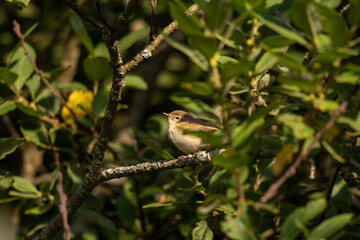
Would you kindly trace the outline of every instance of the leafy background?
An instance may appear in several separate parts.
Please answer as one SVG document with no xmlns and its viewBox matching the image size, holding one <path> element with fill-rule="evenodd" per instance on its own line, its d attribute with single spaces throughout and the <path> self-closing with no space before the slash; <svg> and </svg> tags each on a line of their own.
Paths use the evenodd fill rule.
<svg viewBox="0 0 360 240">
<path fill-rule="evenodd" d="M 360 82 L 359 45 L 360 3 L 356 0 L 349 1 L 331 0 L 203 1 L 167 1 L 159 0 L 156 7 L 155 30 L 156 35 L 173 20 L 178 20 L 179 28 L 156 49 L 152 56 L 128 73 L 104 161 L 104 168 L 168 159 L 182 155 L 167 139 L 167 118 L 161 113 L 180 109 L 224 127 L 217 136 L 201 136 L 210 140 L 215 148 L 224 148 L 228 151 L 213 158 L 213 166 L 168 170 L 113 180 L 97 186 L 70 221 L 73 239 L 347 239 L 359 239 L 359 145 L 360 119 L 358 86 Z M 7 232 L 22 238 L 29 237 L 45 226 L 58 212 L 59 197 L 55 187 L 57 171 L 61 171 L 64 177 L 64 192 L 70 196 L 84 180 L 92 159 L 91 151 L 105 112 L 112 78 L 109 54 L 99 32 L 80 18 L 61 1 L 7 1 L 0 3 L 0 53 L 1 57 L 0 78 L 0 173 L 2 221 Z M 119 45 L 124 62 L 129 61 L 149 43 L 151 26 L 153 19 L 150 1 L 140 1 L 119 36 Z M 325 125 L 343 101 L 349 102 L 346 110 L 318 142 L 299 167 L 295 176 L 282 185 L 276 197 L 259 208 L 259 200 L 277 178 L 282 175 Z M 26 47 L 53 87 L 66 99 L 76 90 L 93 93 L 93 102 L 79 94 L 72 109 L 79 117 L 78 123 L 64 114 L 61 104 L 36 74 L 13 32 L 12 19 L 19 21 L 27 43 Z M 101 12 L 108 22 L 113 22 L 126 7 L 122 1 L 100 1 Z M 98 18 L 94 0 L 80 5 L 87 14 Z M 192 3 L 197 3 L 202 11 L 190 18 L 183 13 Z M 59 154 L 59 165 L 56 161 L 54 152 Z"/>
</svg>

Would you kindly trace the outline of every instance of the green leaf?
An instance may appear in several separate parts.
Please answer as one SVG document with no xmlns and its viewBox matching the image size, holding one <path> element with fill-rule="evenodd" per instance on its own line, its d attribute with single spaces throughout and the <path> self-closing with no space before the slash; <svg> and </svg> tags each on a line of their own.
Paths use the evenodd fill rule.
<svg viewBox="0 0 360 240">
<path fill-rule="evenodd" d="M 308 202 L 305 207 L 300 207 L 293 211 L 285 220 L 282 226 L 280 235 L 281 239 L 288 239 L 286 240 L 294 239 L 301 233 L 301 229 L 303 229 L 309 222 L 326 209 L 326 199 L 322 198 L 321 199 L 313 200 Z"/>
<path fill-rule="evenodd" d="M 41 80 L 39 75 L 37 74 L 36 74 L 31 77 L 31 78 L 27 80 L 26 85 L 30 92 L 31 97 L 34 101 L 36 95 L 36 91 L 38 90 L 40 86 L 40 82 Z"/>
<path fill-rule="evenodd" d="M 282 85 L 290 85 L 295 88 L 302 91 L 309 93 L 316 93 L 318 90 L 318 86 L 321 86 L 321 79 L 317 78 L 309 73 L 305 72 L 290 72 L 288 73 L 284 73 L 280 75 L 277 79 Z"/>
<path fill-rule="evenodd" d="M 227 215 L 235 216 L 237 214 L 237 210 L 233 207 L 233 205 L 225 203 L 223 204 L 218 205 L 215 209 L 221 212 L 222 212 Z"/>
<path fill-rule="evenodd" d="M 116 212 L 120 219 L 128 225 L 128 226 L 133 227 L 135 223 L 136 215 L 136 209 L 126 196 L 121 196 L 116 199 Z"/>
<path fill-rule="evenodd" d="M 221 229 L 230 239 L 239 240 L 257 240 L 257 238 L 255 234 L 245 223 L 241 218 L 239 215 L 235 217 L 229 216 L 231 215 L 226 215 L 225 217 L 225 221 L 220 222 L 221 228 Z"/>
<path fill-rule="evenodd" d="M 105 228 L 109 230 L 115 230 L 116 228 L 114 223 L 109 219 L 90 209 L 84 207 L 80 207 L 78 211 L 78 214 L 84 216 L 93 221 L 98 225 Z"/>
<path fill-rule="evenodd" d="M 282 36 L 277 35 L 273 36 L 267 37 L 260 42 L 260 44 L 264 49 L 269 50 L 279 48 L 287 47 L 290 45 L 295 43 L 295 41 L 284 37 Z"/>
<path fill-rule="evenodd" d="M 79 82 L 63 83 L 55 82 L 51 85 L 55 88 L 64 91 L 68 93 L 70 93 L 76 90 L 80 90 L 84 92 L 87 92 L 88 90 L 88 88 L 83 84 Z"/>
<path fill-rule="evenodd" d="M 281 62 L 288 66 L 300 71 L 305 72 L 307 71 L 306 67 L 298 60 L 294 57 L 286 53 L 276 52 L 270 52 L 271 54 L 272 55 L 278 59 Z"/>
<path fill-rule="evenodd" d="M 47 204 L 40 206 L 36 206 L 29 209 L 26 209 L 25 212 L 26 215 L 41 215 L 47 212 L 55 206 L 53 203 L 47 203 Z"/>
<path fill-rule="evenodd" d="M 266 71 L 267 70 L 273 67 L 278 61 L 279 60 L 275 57 L 269 52 L 265 52 L 257 62 L 255 66 L 255 74 L 259 74 Z"/>
<path fill-rule="evenodd" d="M 212 95 L 213 91 L 213 90 L 209 85 L 204 82 L 196 81 L 193 81 L 189 82 L 183 82 L 181 83 L 181 87 L 190 91 L 195 94 L 203 96 L 208 96 Z"/>
<path fill-rule="evenodd" d="M 196 227 L 193 229 L 191 234 L 192 236 L 192 240 L 209 240 L 213 239 L 213 233 L 210 228 L 209 228 L 206 220 L 202 220 L 196 223 Z"/>
<path fill-rule="evenodd" d="M 252 162 L 253 158 L 247 154 L 245 153 L 235 153 L 227 151 L 219 155 L 214 156 L 211 161 L 215 166 L 226 169 L 231 170 L 233 170 L 237 168 L 249 165 Z"/>
<path fill-rule="evenodd" d="M 24 113 L 30 116 L 37 117 L 41 117 L 46 115 L 48 114 L 39 110 L 37 110 L 37 111 L 30 107 L 24 105 L 20 103 L 16 103 L 17 108 Z"/>
<path fill-rule="evenodd" d="M 6 158 L 4 157 L 9 154 L 10 154 L 15 151 L 19 144 L 23 142 L 24 140 L 23 138 L 19 138 L 11 137 L 9 138 L 0 138 L 0 159 Z"/>
<path fill-rule="evenodd" d="M 2 82 L 9 85 L 13 85 L 16 80 L 17 80 L 19 76 L 14 72 L 10 70 L 9 69 L 4 67 L 0 67 L 0 82 Z"/>
<path fill-rule="evenodd" d="M 346 124 L 356 131 L 360 132 L 360 111 L 356 113 L 358 114 L 352 116 L 348 115 L 341 115 L 337 120 L 337 122 L 342 124 Z"/>
<path fill-rule="evenodd" d="M 190 45 L 200 52 L 209 60 L 213 57 L 217 50 L 218 44 L 217 40 L 209 37 L 198 36 L 194 36 L 189 39 L 189 41 Z"/>
<path fill-rule="evenodd" d="M 45 137 L 46 129 L 45 125 L 39 123 L 33 120 L 25 120 L 21 125 L 20 129 L 26 140 L 26 141 L 34 143 L 38 146 L 47 149 L 49 148 L 49 141 L 47 137 Z"/>
<path fill-rule="evenodd" d="M 100 116 L 103 116 L 105 112 L 107 105 L 108 100 L 110 93 L 111 83 L 99 88 L 96 94 L 92 103 L 92 111 L 96 114 Z"/>
<path fill-rule="evenodd" d="M 9 188 L 13 185 L 15 180 L 13 175 L 9 172 L 3 169 L 0 169 L 0 191 L 1 191 L 5 190 Z"/>
<path fill-rule="evenodd" d="M 13 100 L 10 100 L 6 101 L 4 103 L 0 104 L 0 116 L 3 115 L 7 114 L 7 113 L 12 111 L 16 109 L 16 105 Z"/>
<path fill-rule="evenodd" d="M 41 197 L 41 193 L 39 192 L 38 194 L 34 193 L 26 192 L 20 192 L 12 190 L 9 191 L 9 196 L 16 197 L 14 198 L 21 199 L 37 199 Z"/>
<path fill-rule="evenodd" d="M 305 139 L 313 136 L 314 132 L 314 129 L 309 126 L 305 123 L 303 117 L 298 115 L 287 113 L 278 116 L 278 120 L 288 127 L 292 130 L 294 136 L 299 139 Z"/>
<path fill-rule="evenodd" d="M 212 109 L 209 105 L 204 102 L 188 97 L 174 96 L 174 95 L 170 97 L 170 100 L 183 107 L 190 111 L 195 113 L 199 116 L 201 116 L 204 118 L 206 118 L 211 121 L 216 122 L 217 118 L 215 114 L 213 113 Z"/>
<path fill-rule="evenodd" d="M 148 36 L 150 31 L 150 27 L 148 26 L 146 26 L 143 28 L 129 33 L 119 40 L 119 44 L 118 45 L 120 49 L 120 52 L 123 53 L 135 43 L 140 39 Z"/>
<path fill-rule="evenodd" d="M 6 2 L 10 3 L 9 8 L 11 9 L 22 10 L 22 8 L 27 7 L 29 4 L 30 0 L 6 0 Z"/>
<path fill-rule="evenodd" d="M 155 202 L 157 203 L 152 203 L 143 205 L 143 207 L 144 209 L 151 208 L 168 207 L 173 205 L 173 203 L 159 203 Z"/>
<path fill-rule="evenodd" d="M 317 3 L 314 1 L 312 4 L 317 12 L 321 15 L 321 22 L 324 28 L 325 32 L 327 32 L 331 37 L 336 46 L 340 47 L 346 44 L 348 36 L 348 28 L 346 23 L 343 17 L 338 12 L 333 9 L 328 8 L 322 5 Z"/>
<path fill-rule="evenodd" d="M 233 140 L 233 144 L 234 148 L 238 148 L 240 146 L 245 142 L 259 129 L 265 124 L 265 119 L 264 117 L 260 117 L 256 119 L 254 119 L 251 121 L 244 121 L 240 126 L 236 127 L 232 134 Z"/>
<path fill-rule="evenodd" d="M 259 19 L 259 21 L 268 27 L 282 36 L 286 38 L 294 41 L 307 47 L 311 46 L 310 45 L 304 38 L 293 30 L 289 28 L 276 19 L 275 17 L 268 15 L 263 14 L 259 12 L 253 11 L 252 13 L 255 17 Z"/>
<path fill-rule="evenodd" d="M 228 62 L 221 64 L 220 65 L 221 80 L 226 81 L 231 79 L 240 75 L 245 75 L 246 77 L 251 69 L 252 69 L 253 63 L 249 61 L 243 59 L 237 60 L 234 62 Z"/>
<path fill-rule="evenodd" d="M 18 74 L 18 79 L 14 82 L 14 86 L 17 90 L 21 90 L 25 83 L 28 78 L 30 77 L 34 70 L 30 61 L 26 55 L 23 48 L 20 46 L 14 49 L 12 54 L 8 61 L 8 69 Z M 36 61 L 36 53 L 32 46 L 25 42 L 25 46 L 27 50 L 32 57 L 34 62 Z"/>
<path fill-rule="evenodd" d="M 75 12 L 71 10 L 70 13 L 69 17 L 70 23 L 72 27 L 77 35 L 82 41 L 89 54 L 93 54 L 94 52 L 94 47 L 90 37 L 89 36 L 85 28 L 81 19 Z"/>
<path fill-rule="evenodd" d="M 328 239 L 342 229 L 349 223 L 353 216 L 353 213 L 345 213 L 341 214 L 325 220 L 322 223 L 312 230 L 308 239 L 309 240 Z"/>
<path fill-rule="evenodd" d="M 89 56 L 84 60 L 83 65 L 85 75 L 92 81 L 99 81 L 104 79 L 109 72 L 110 71 L 110 67 L 108 58 L 102 57 L 95 57 Z"/>
<path fill-rule="evenodd" d="M 202 70 L 206 72 L 209 70 L 209 64 L 205 56 L 199 51 L 179 41 L 173 39 L 169 37 L 168 37 L 165 39 L 167 43 L 176 49 L 180 51 L 190 58 L 190 60 L 195 64 Z"/>
<path fill-rule="evenodd" d="M 310 26 L 308 21 L 308 17 L 306 11 L 308 10 L 306 10 L 308 6 L 309 0 L 293 0 L 292 3 L 290 10 L 290 17 L 295 26 L 310 36 L 312 34 Z M 310 8 L 308 11 L 311 10 Z"/>
<path fill-rule="evenodd" d="M 174 159 L 174 157 L 165 150 L 161 148 L 154 143 L 150 140 L 148 135 L 138 130 L 134 129 L 136 135 L 141 141 L 142 142 L 152 150 L 156 153 L 163 157 L 164 158 L 168 160 Z"/>
<path fill-rule="evenodd" d="M 318 109 L 323 112 L 333 112 L 339 105 L 339 103 L 335 101 L 332 100 L 324 99 L 317 98 L 313 100 L 314 107 L 317 109 Z"/>
<path fill-rule="evenodd" d="M 186 35 L 191 36 L 202 36 L 202 31 L 199 23 L 195 16 L 189 17 L 185 15 L 184 11 L 175 5 L 173 3 L 169 2 L 170 14 L 174 20 L 178 22 L 180 30 L 182 30 Z"/>
<path fill-rule="evenodd" d="M 18 191 L 24 193 L 31 193 L 36 194 L 40 196 L 41 194 L 34 185 L 27 180 L 24 179 L 19 176 L 14 176 L 14 183 L 13 187 Z"/>
<path fill-rule="evenodd" d="M 204 11 L 205 15 L 205 19 L 206 27 L 210 29 L 213 32 L 221 32 L 223 29 L 228 20 L 231 15 L 231 5 L 229 0 L 214 0 L 210 1 L 202 0 L 195 0 L 195 2 L 199 4 L 201 10 Z"/>
<path fill-rule="evenodd" d="M 348 71 L 338 74 L 335 78 L 335 80 L 337 83 L 341 83 L 355 85 L 360 83 L 360 74 L 357 72 L 353 72 Z"/>
<path fill-rule="evenodd" d="M 147 84 L 143 78 L 137 75 L 131 74 L 127 74 L 125 78 L 125 86 L 128 87 L 133 88 L 139 90 L 146 90 L 148 89 L 148 85 Z"/>
</svg>

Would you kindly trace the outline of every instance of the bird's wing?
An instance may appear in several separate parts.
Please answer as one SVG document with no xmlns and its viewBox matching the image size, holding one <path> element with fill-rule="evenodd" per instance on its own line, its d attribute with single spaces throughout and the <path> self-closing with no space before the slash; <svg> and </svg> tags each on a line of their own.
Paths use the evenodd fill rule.
<svg viewBox="0 0 360 240">
<path fill-rule="evenodd" d="M 206 132 L 219 130 L 218 128 L 210 125 L 206 123 L 205 123 L 199 119 L 192 118 L 194 119 L 191 120 L 195 123 L 200 123 L 195 126 L 196 127 L 192 126 L 192 129 L 190 129 L 186 126 L 184 126 L 183 130 L 194 131 L 194 132 L 201 131 L 206 131 Z"/>
</svg>

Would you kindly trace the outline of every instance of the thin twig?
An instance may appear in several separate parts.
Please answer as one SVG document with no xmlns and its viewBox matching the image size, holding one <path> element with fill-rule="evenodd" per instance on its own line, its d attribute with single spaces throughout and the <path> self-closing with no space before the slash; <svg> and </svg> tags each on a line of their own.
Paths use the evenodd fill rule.
<svg viewBox="0 0 360 240">
<path fill-rule="evenodd" d="M 117 32 L 125 28 L 125 25 L 127 21 L 131 15 L 133 11 L 137 4 L 138 4 L 139 0 L 130 0 L 128 4 L 125 9 L 125 11 L 120 15 L 116 21 L 115 26 L 115 31 Z"/>
<path fill-rule="evenodd" d="M 68 213 L 66 208 L 67 196 L 64 192 L 63 189 L 63 177 L 61 171 L 58 171 L 57 176 L 57 180 L 56 189 L 59 195 L 59 198 L 60 202 L 58 207 L 64 228 L 64 240 L 70 240 L 71 229 L 70 228 L 68 221 Z M 59 153 L 54 150 L 55 148 L 54 143 L 52 140 L 49 127 L 47 130 L 46 135 L 47 133 L 49 144 L 50 142 L 51 150 L 55 163 L 55 165 L 59 167 L 60 165 L 60 157 Z"/>
<path fill-rule="evenodd" d="M 74 3 L 70 0 L 66 0 L 66 5 L 70 8 L 83 19 L 93 26 L 101 31 L 105 30 L 104 29 L 104 26 L 100 23 L 90 16 L 86 14 L 81 10 L 79 6 Z"/>
<path fill-rule="evenodd" d="M 357 92 L 359 86 L 357 85 L 349 95 L 347 99 L 342 102 L 338 108 L 334 110 L 333 115 L 323 128 L 315 134 L 313 141 L 309 144 L 307 148 L 302 150 L 301 151 L 297 158 L 294 162 L 287 170 L 277 181 L 270 185 L 270 186 L 260 199 L 258 203 L 262 204 L 266 203 L 274 197 L 275 197 L 278 192 L 279 188 L 284 184 L 287 179 L 295 175 L 297 168 L 305 157 L 308 155 L 315 145 L 330 128 L 334 125 L 336 120 L 341 114 L 345 112 L 346 109 L 351 97 Z"/>
<path fill-rule="evenodd" d="M 328 205 L 329 205 L 333 189 L 337 178 L 339 174 L 341 169 L 341 165 L 339 163 L 336 168 L 328 186 L 326 194 L 326 198 Z M 323 221 L 326 213 L 326 210 L 324 210 L 320 216 L 317 222 L 317 225 Z"/>
<path fill-rule="evenodd" d="M 106 20 L 103 16 L 101 12 L 100 5 L 100 0 L 96 0 L 96 6 L 99 17 L 104 26 L 109 30 L 110 30 L 114 29 L 108 24 Z"/>
<path fill-rule="evenodd" d="M 73 116 L 76 121 L 78 122 L 78 120 L 77 116 L 73 111 L 67 104 L 65 100 L 63 98 L 58 90 L 54 89 L 50 83 L 46 78 L 42 70 L 38 68 L 36 64 L 32 55 L 31 55 L 26 47 L 25 42 L 24 36 L 21 32 L 20 24 L 15 20 L 13 22 L 14 26 L 13 30 L 20 40 L 20 44 L 24 51 L 32 66 L 34 70 L 40 77 L 43 82 L 48 88 L 53 96 L 54 96 L 59 100 L 61 105 L 65 106 L 70 112 Z"/>
<path fill-rule="evenodd" d="M 149 36 L 150 42 L 154 40 L 155 38 L 156 32 L 155 17 L 155 13 L 157 2 L 157 0 L 150 0 L 151 5 L 152 9 L 152 13 L 150 23 L 150 31 Z"/>
<path fill-rule="evenodd" d="M 57 183 L 56 188 L 59 195 L 59 199 L 60 201 L 59 206 L 59 210 L 62 220 L 64 231 L 64 240 L 70 240 L 71 229 L 69 224 L 68 221 L 68 214 L 66 206 L 67 199 L 67 195 L 64 193 L 63 188 L 63 177 L 61 172 L 60 170 L 57 174 Z"/>
<path fill-rule="evenodd" d="M 135 56 L 132 60 L 128 62 L 123 66 L 126 71 L 129 71 L 136 66 L 145 59 L 151 57 L 153 52 L 160 43 L 178 27 L 178 25 L 177 21 L 173 21 L 173 22 L 163 29 L 163 30 L 147 47 Z M 185 14 L 189 16 L 195 13 L 200 10 L 200 7 L 196 4 L 192 4 L 186 12 L 185 10 Z"/>
</svg>

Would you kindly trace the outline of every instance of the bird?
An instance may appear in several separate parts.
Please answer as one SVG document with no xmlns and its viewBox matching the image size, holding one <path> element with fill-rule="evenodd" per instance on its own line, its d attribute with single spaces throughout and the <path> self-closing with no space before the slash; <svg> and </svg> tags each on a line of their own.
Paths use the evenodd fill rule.
<svg viewBox="0 0 360 240">
<path fill-rule="evenodd" d="M 206 123 L 199 119 L 195 118 L 186 112 L 181 110 L 176 110 L 169 113 L 162 113 L 168 117 L 168 134 L 169 138 L 179 150 L 186 154 L 195 153 L 207 147 L 207 144 L 201 138 L 184 132 L 184 131 L 189 132 L 209 132 L 219 130 L 218 128 L 210 125 Z"/>
</svg>

